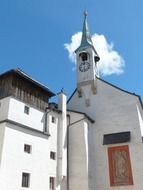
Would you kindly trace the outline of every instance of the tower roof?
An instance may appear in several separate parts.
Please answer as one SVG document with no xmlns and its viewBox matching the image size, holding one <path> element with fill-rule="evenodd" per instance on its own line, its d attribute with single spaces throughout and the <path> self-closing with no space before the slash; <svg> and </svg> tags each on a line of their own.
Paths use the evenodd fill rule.
<svg viewBox="0 0 143 190">
<path fill-rule="evenodd" d="M 76 52 L 80 50 L 80 51 L 84 50 L 89 47 L 91 47 L 94 51 L 96 55 L 97 60 L 98 62 L 100 58 L 99 57 L 93 45 L 93 44 L 89 28 L 87 20 L 87 13 L 88 12 L 84 11 L 84 19 L 82 32 L 82 36 L 80 46 L 74 51 Z"/>
<path fill-rule="evenodd" d="M 80 46 L 84 47 L 87 46 L 93 45 L 90 32 L 89 29 L 88 23 L 87 20 L 87 12 L 84 12 L 84 20 L 82 33 L 82 37 Z"/>
</svg>

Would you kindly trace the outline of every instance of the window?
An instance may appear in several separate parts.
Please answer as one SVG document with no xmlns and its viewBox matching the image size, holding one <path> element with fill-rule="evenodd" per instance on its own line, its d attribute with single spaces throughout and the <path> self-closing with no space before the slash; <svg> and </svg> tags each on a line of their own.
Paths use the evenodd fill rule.
<svg viewBox="0 0 143 190">
<path fill-rule="evenodd" d="M 111 186 L 122 186 L 133 185 L 133 181 L 131 167 L 129 152 L 128 144 L 123 146 L 109 147 L 108 150 L 109 165 L 110 183 Z"/>
<path fill-rule="evenodd" d="M 56 118 L 53 116 L 52 115 L 51 121 L 52 123 L 56 123 Z"/>
<path fill-rule="evenodd" d="M 25 114 L 29 114 L 30 108 L 27 106 L 24 107 L 24 112 Z"/>
<path fill-rule="evenodd" d="M 27 187 L 27 189 L 30 185 L 30 174 L 28 173 L 22 173 L 22 187 Z"/>
<path fill-rule="evenodd" d="M 24 152 L 28 153 L 29 154 L 30 154 L 32 149 L 31 145 L 25 144 L 24 145 Z"/>
<path fill-rule="evenodd" d="M 79 57 L 80 56 L 82 61 L 87 61 L 88 59 L 88 54 L 84 52 L 82 53 L 80 53 Z"/>
<path fill-rule="evenodd" d="M 55 178 L 54 177 L 50 177 L 49 182 L 49 184 L 50 190 L 55 190 Z"/>
<path fill-rule="evenodd" d="M 50 159 L 56 160 L 56 152 L 51 151 L 50 154 Z"/>
</svg>

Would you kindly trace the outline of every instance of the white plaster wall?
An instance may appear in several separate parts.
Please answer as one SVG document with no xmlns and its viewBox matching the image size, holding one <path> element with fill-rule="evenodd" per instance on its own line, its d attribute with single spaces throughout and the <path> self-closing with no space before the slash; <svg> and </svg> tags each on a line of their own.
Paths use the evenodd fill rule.
<svg viewBox="0 0 143 190">
<path fill-rule="evenodd" d="M 86 121 L 84 120 L 86 119 L 80 120 L 85 117 L 81 114 L 78 114 L 70 113 L 71 118 L 69 126 L 69 136 L 68 149 L 69 155 L 68 153 L 69 169 L 69 190 L 73 190 L 77 189 L 88 190 L 88 149 L 87 145 L 88 135 L 88 126 Z M 75 120 L 77 123 L 74 124 Z M 76 121 L 75 119 L 76 117 Z"/>
<path fill-rule="evenodd" d="M 140 105 L 137 105 L 137 109 L 139 121 L 140 124 L 141 134 L 143 138 L 143 113 L 142 109 Z"/>
<path fill-rule="evenodd" d="M 5 133 L 5 125 L 4 124 L 0 124 L 0 169 L 1 167 L 1 161 L 3 150 L 4 137 Z"/>
<path fill-rule="evenodd" d="M 76 55 L 77 65 L 78 63 L 77 72 L 77 82 L 79 83 L 83 83 L 81 82 L 95 79 L 95 77 L 97 73 L 95 74 L 96 69 L 95 66 L 94 58 L 95 54 L 92 48 L 88 48 L 87 50 L 86 48 L 86 51 L 90 56 L 87 61 L 88 62 L 90 63 L 90 67 L 88 71 L 84 72 L 81 72 L 79 69 L 80 64 L 84 61 L 81 60 L 81 56 L 80 58 L 79 55 L 81 52 L 80 50 Z"/>
<path fill-rule="evenodd" d="M 85 102 L 84 95 L 81 99 L 76 92 L 71 99 L 68 104 L 68 108 L 71 109 L 84 112 L 88 115 L 95 120 L 95 124 L 89 126 L 89 167 L 89 190 L 110 190 L 108 189 L 116 190 L 139 190 L 143 189 L 143 185 L 142 181 L 143 177 L 143 147 L 140 128 L 138 115 L 136 107 L 138 103 L 138 97 L 131 95 L 111 86 L 100 80 L 97 80 L 97 94 L 95 95 L 90 94 L 89 97 L 91 105 L 92 106 L 86 107 Z M 130 155 L 132 168 L 133 178 L 134 184 L 133 186 L 115 187 L 110 187 L 109 175 L 108 160 L 107 150 L 108 146 L 103 146 L 103 135 L 111 133 L 123 132 L 124 131 L 131 131 L 131 142 L 125 144 L 129 144 Z M 77 137 L 76 130 L 74 135 L 72 134 L 73 138 Z M 117 146 L 121 144 L 117 144 L 113 146 Z M 74 145 L 72 148 L 75 149 Z"/>
<path fill-rule="evenodd" d="M 10 97 L 6 97 L 8 98 L 4 98 L 0 100 L 0 121 L 4 120 L 8 118 L 8 114 L 9 108 Z"/>
<path fill-rule="evenodd" d="M 64 93 L 60 93 L 59 96 L 59 100 L 58 109 L 60 109 L 62 111 L 60 115 L 60 119 L 58 120 L 60 120 L 59 124 L 61 127 L 61 129 L 60 129 L 62 133 L 61 136 L 61 143 L 62 159 L 62 169 L 61 173 L 63 177 L 64 175 L 64 178 L 67 174 L 67 105 L 66 107 L 67 100 L 66 95 Z"/>
<path fill-rule="evenodd" d="M 44 125 L 44 112 L 41 111 L 30 106 L 20 101 L 13 98 L 10 98 L 9 106 L 9 110 L 8 119 L 9 119 L 16 122 L 20 123 L 29 127 L 31 127 L 38 130 L 43 131 Z M 30 108 L 29 114 L 25 114 L 24 111 L 25 104 L 26 105 Z"/>
<path fill-rule="evenodd" d="M 52 160 L 50 160 L 50 151 L 56 150 L 57 146 L 56 141 L 56 136 L 55 134 L 57 130 L 57 126 L 50 126 L 51 136 L 49 137 L 36 132 L 30 131 L 20 127 L 15 126 L 10 124 L 6 124 L 5 129 L 5 135 L 3 147 L 3 151 L 1 163 L 0 174 L 0 189 L 5 190 L 23 190 L 28 188 L 22 188 L 21 186 L 21 182 L 22 172 L 26 172 L 30 173 L 30 185 L 29 190 L 45 190 L 49 189 L 49 177 L 52 176 L 56 177 L 56 161 Z M 32 153 L 28 154 L 24 152 L 24 144 L 30 144 L 32 147 Z"/>
<path fill-rule="evenodd" d="M 57 183 L 58 189 L 66 190 L 67 188 L 67 114 L 66 105 L 67 101 L 66 100 L 66 95 L 62 92 L 61 91 L 58 95 L 58 108 L 60 111 L 58 122 L 57 146 Z"/>
<path fill-rule="evenodd" d="M 49 166 L 50 166 L 48 170 L 49 170 L 49 174 L 54 177 L 56 177 L 57 163 L 57 137 L 58 121 L 58 117 L 56 113 L 52 112 L 50 113 L 49 114 L 49 131 L 50 135 L 49 140 L 49 151 L 52 151 L 56 153 L 56 162 L 55 160 L 51 160 L 50 158 L 49 162 Z M 56 117 L 55 118 L 55 123 L 50 122 L 52 121 L 52 116 Z"/>
</svg>

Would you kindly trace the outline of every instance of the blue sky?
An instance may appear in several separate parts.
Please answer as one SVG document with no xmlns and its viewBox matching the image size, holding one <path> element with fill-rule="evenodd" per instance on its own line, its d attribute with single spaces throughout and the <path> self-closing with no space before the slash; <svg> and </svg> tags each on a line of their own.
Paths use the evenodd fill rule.
<svg viewBox="0 0 143 190">
<path fill-rule="evenodd" d="M 82 30 L 83 18 L 83 12 L 86 8 L 88 12 L 88 21 L 91 33 L 104 36 L 109 45 L 114 44 L 113 49 L 123 58 L 125 66 L 122 74 L 101 75 L 101 78 L 121 88 L 140 95 L 143 100 L 143 23 L 142 25 L 143 13 L 142 9 L 143 5 L 143 0 L 71 0 L 64 0 L 60 1 L 54 0 L 5 0 L 0 2 L 0 73 L 10 69 L 19 67 L 33 78 L 39 81 L 47 86 L 56 93 L 59 92 L 63 87 L 68 96 L 72 93 L 76 86 L 76 76 L 75 65 L 69 58 L 68 52 L 65 48 L 64 44 L 71 44 L 71 37 Z"/>
</svg>

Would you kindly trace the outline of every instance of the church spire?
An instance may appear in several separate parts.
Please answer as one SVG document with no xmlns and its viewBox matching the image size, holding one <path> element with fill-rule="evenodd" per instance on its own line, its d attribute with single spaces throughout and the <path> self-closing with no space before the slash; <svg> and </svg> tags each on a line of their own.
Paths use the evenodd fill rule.
<svg viewBox="0 0 143 190">
<path fill-rule="evenodd" d="M 87 12 L 84 12 L 84 18 L 82 34 L 81 42 L 79 46 L 76 50 L 75 53 L 76 53 L 77 71 L 77 90 L 79 97 L 81 97 L 85 98 L 86 105 L 89 106 L 90 104 L 90 97 L 91 93 L 94 94 L 98 93 L 97 92 L 97 77 L 99 77 L 98 69 L 98 65 L 97 63 L 100 59 L 94 47 L 88 25 L 87 18 Z"/>
<path fill-rule="evenodd" d="M 92 39 L 91 36 L 88 25 L 87 18 L 87 11 L 84 11 L 84 19 L 82 32 L 82 36 L 80 46 L 76 49 L 75 53 L 78 51 L 82 51 L 83 49 L 83 51 L 88 48 L 90 47 L 94 50 L 96 59 L 96 61 L 99 61 L 100 59 L 93 45 Z"/>
<path fill-rule="evenodd" d="M 89 45 L 93 45 L 90 33 L 87 20 L 87 13 L 88 12 L 84 11 L 84 20 L 82 33 L 82 37 L 80 46 L 84 47 Z"/>
</svg>

